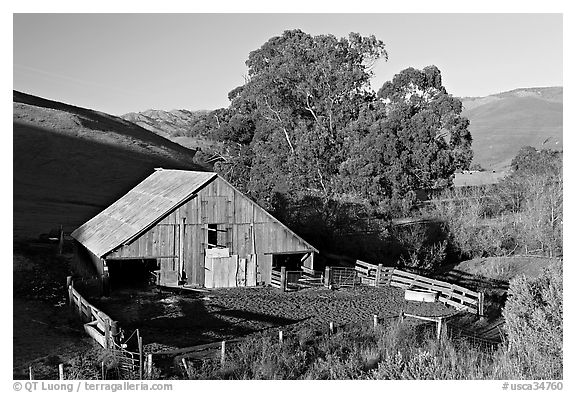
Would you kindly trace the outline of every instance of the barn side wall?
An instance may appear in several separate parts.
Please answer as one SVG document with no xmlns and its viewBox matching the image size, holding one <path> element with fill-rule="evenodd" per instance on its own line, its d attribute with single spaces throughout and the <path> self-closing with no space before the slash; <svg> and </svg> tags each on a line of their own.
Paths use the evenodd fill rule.
<svg viewBox="0 0 576 393">
<path fill-rule="evenodd" d="M 75 240 L 74 243 L 74 258 L 71 266 L 74 273 L 89 280 L 85 281 L 81 280 L 79 286 L 83 288 L 85 294 L 89 292 L 92 296 L 106 295 L 108 292 L 108 272 L 104 260 L 98 257 L 80 243 Z"/>
<path fill-rule="evenodd" d="M 74 258 L 72 267 L 74 272 L 84 277 L 88 277 L 101 276 L 104 272 L 104 264 L 103 260 L 99 258 L 78 242 L 74 240 Z"/>
</svg>

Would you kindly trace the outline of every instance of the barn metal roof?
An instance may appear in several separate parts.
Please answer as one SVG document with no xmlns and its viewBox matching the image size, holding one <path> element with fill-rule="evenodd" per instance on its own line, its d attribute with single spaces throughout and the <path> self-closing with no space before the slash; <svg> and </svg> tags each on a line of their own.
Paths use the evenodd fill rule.
<svg viewBox="0 0 576 393">
<path fill-rule="evenodd" d="M 122 197 L 90 220 L 72 232 L 71 236 L 81 243 L 96 256 L 101 257 L 108 253 L 117 247 L 129 241 L 153 225 L 167 213 L 191 197 L 206 184 L 215 178 L 218 174 L 211 172 L 204 172 L 158 169 Z"/>
</svg>

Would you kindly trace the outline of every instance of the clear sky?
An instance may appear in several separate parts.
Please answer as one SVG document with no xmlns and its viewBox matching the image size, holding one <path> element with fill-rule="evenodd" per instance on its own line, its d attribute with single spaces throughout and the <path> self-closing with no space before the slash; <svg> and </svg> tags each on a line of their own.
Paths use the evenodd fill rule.
<svg viewBox="0 0 576 393">
<path fill-rule="evenodd" d="M 235 87 L 242 84 L 247 70 L 245 64 L 249 52 L 258 48 L 270 38 L 288 29 L 298 28 L 312 35 L 329 34 L 342 37 L 353 31 L 365 35 L 373 34 L 384 42 L 389 56 L 388 62 L 381 60 L 376 66 L 372 85 L 375 90 L 403 69 L 412 66 L 418 68 L 433 64 L 440 68 L 447 91 L 456 96 L 483 96 L 522 87 L 563 86 L 562 61 L 562 14 L 226 14 L 13 14 L 13 87 L 17 90 L 51 99 L 118 115 L 148 109 L 212 109 L 228 106 L 227 93 Z"/>
</svg>

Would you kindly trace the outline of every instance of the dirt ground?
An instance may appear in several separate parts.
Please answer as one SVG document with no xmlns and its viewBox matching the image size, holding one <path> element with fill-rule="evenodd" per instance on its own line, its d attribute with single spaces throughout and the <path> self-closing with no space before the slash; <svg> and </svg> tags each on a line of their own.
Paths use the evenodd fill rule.
<svg viewBox="0 0 576 393">
<path fill-rule="evenodd" d="M 41 379 L 58 379 L 58 367 L 60 363 L 67 364 L 81 353 L 95 349 L 91 339 L 86 335 L 81 325 L 73 317 L 66 306 L 57 307 L 47 302 L 15 298 L 13 304 L 13 379 L 29 379 L 29 366 L 33 367 L 36 378 Z"/>
<path fill-rule="evenodd" d="M 405 301 L 403 291 L 390 287 L 380 288 L 366 287 L 332 290 L 322 287 L 305 289 L 295 292 L 281 292 L 277 288 L 236 288 L 215 290 L 202 294 L 184 292 L 180 293 L 126 290 L 114 293 L 111 297 L 94 300 L 95 305 L 118 321 L 128 335 L 138 327 L 143 338 L 144 346 L 147 351 L 157 351 L 180 348 L 242 337 L 258 332 L 282 328 L 286 335 L 297 329 L 309 328 L 320 331 L 327 331 L 330 321 L 337 327 L 348 323 L 371 322 L 375 313 L 384 323 L 398 316 L 401 311 L 420 315 L 435 316 L 451 314 L 455 310 L 438 303 L 422 303 Z"/>
<path fill-rule="evenodd" d="M 80 354 L 95 350 L 92 341 L 85 333 L 79 320 L 69 311 L 66 300 L 65 280 L 68 273 L 68 260 L 71 256 L 55 256 L 55 245 L 44 243 L 14 244 L 13 267 L 13 375 L 14 379 L 28 379 L 29 367 L 33 367 L 37 379 L 58 379 L 58 363 L 67 364 Z"/>
</svg>

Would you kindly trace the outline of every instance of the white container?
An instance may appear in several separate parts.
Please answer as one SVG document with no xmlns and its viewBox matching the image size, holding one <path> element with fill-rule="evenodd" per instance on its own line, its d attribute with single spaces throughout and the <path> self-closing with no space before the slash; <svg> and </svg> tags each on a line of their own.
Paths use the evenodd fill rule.
<svg viewBox="0 0 576 393">
<path fill-rule="evenodd" d="M 417 301 L 422 302 L 436 302 L 438 298 L 438 292 L 433 292 L 421 290 L 411 289 L 405 289 L 405 300 Z"/>
</svg>

